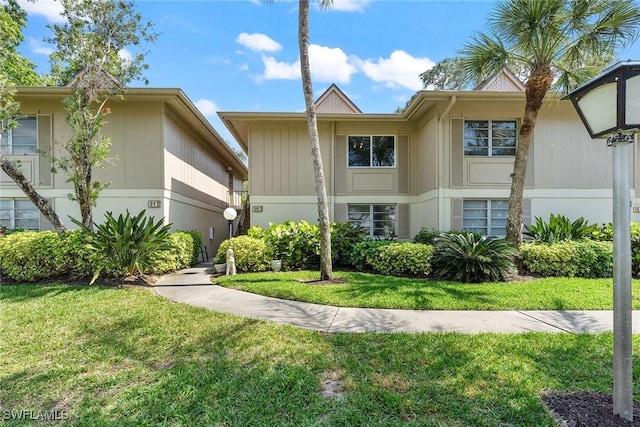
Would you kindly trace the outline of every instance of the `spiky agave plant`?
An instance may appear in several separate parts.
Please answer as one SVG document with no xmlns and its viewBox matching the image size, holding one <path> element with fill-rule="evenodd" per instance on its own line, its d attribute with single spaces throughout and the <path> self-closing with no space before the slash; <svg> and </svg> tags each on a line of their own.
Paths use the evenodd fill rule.
<svg viewBox="0 0 640 427">
<path fill-rule="evenodd" d="M 472 283 L 476 283 L 492 281 L 505 281 L 509 272 L 514 269 L 514 258 L 517 252 L 513 246 L 506 240 L 493 237 L 479 236 L 473 233 L 459 234 L 443 234 L 436 239 L 434 254 L 432 260 L 434 273 L 444 279 Z"/>
</svg>

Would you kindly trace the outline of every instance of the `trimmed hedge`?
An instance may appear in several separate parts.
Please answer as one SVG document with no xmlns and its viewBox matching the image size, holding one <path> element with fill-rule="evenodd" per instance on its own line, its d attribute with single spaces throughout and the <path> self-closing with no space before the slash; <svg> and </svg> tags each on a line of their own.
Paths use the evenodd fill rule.
<svg viewBox="0 0 640 427">
<path fill-rule="evenodd" d="M 125 273 L 101 252 L 90 251 L 87 247 L 92 237 L 79 230 L 72 230 L 61 234 L 50 231 L 28 231 L 8 234 L 0 238 L 0 268 L 3 274 L 16 281 L 31 282 L 53 279 L 63 276 L 70 276 L 76 278 L 91 278 L 98 267 L 102 267 L 102 276 L 119 277 Z M 144 274 L 160 274 L 190 266 L 194 256 L 194 244 L 191 232 L 177 232 L 170 235 L 170 249 L 159 251 L 152 256 L 151 266 L 145 269 Z"/>
<path fill-rule="evenodd" d="M 214 259 L 215 263 L 226 263 L 226 253 L 229 248 L 233 248 L 236 267 L 238 272 L 258 272 L 265 271 L 271 268 L 272 253 L 271 249 L 264 240 L 244 235 L 236 237 L 223 241 L 220 246 Z"/>
<path fill-rule="evenodd" d="M 523 268 L 530 273 L 545 276 L 580 277 L 593 278 L 612 277 L 613 271 L 613 247 L 612 242 L 585 240 L 548 243 L 525 243 L 521 245 L 520 252 Z"/>
<path fill-rule="evenodd" d="M 419 243 L 401 242 L 394 242 L 388 245 L 383 245 L 375 247 L 372 251 L 372 257 L 368 260 L 374 270 L 382 274 L 395 276 L 408 277 L 427 277 L 432 271 L 431 261 L 433 254 L 433 250 L 432 246 Z"/>
</svg>

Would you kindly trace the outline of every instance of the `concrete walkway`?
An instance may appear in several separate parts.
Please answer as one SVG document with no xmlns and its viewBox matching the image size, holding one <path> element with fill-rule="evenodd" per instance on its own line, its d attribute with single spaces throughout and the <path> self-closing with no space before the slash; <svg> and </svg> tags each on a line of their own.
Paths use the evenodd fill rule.
<svg viewBox="0 0 640 427">
<path fill-rule="evenodd" d="M 545 332 L 595 333 L 613 330 L 613 311 L 460 311 L 345 308 L 277 299 L 226 288 L 212 284 L 210 279 L 212 271 L 211 264 L 200 264 L 189 269 L 179 271 L 165 276 L 156 283 L 154 287 L 156 293 L 173 301 L 206 308 L 215 311 L 298 326 L 303 328 L 332 333 L 343 332 L 446 332 L 469 333 L 495 332 L 500 333 Z M 633 333 L 640 333 L 640 311 L 633 311 Z"/>
</svg>

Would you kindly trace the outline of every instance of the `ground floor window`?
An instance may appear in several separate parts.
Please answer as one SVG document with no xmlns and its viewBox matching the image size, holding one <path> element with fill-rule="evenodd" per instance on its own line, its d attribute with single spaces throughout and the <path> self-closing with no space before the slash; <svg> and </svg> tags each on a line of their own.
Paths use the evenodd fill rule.
<svg viewBox="0 0 640 427">
<path fill-rule="evenodd" d="M 33 203 L 27 199 L 0 199 L 0 227 L 8 229 L 24 229 L 39 230 L 39 211 Z"/>
<path fill-rule="evenodd" d="M 376 237 L 383 238 L 396 237 L 396 205 L 392 204 L 388 205 L 384 204 L 369 205 L 361 204 L 348 204 L 348 222 L 353 224 L 362 226 L 371 238 Z"/>
<path fill-rule="evenodd" d="M 492 200 L 463 200 L 463 229 L 466 231 L 471 231 L 479 233 L 483 235 L 501 237 L 506 236 L 506 227 L 509 201 L 505 199 L 496 199 Z"/>
</svg>

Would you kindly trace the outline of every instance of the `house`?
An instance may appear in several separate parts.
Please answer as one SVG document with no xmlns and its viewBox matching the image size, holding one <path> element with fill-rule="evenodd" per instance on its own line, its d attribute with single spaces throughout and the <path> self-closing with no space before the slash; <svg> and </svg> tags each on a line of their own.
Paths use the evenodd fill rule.
<svg viewBox="0 0 640 427">
<path fill-rule="evenodd" d="M 419 91 L 403 112 L 395 114 L 365 114 L 334 84 L 316 100 L 317 118 L 331 220 L 363 224 L 372 237 L 413 238 L 422 228 L 442 230 L 461 229 L 478 231 L 486 235 L 504 236 L 514 156 L 525 103 L 524 85 L 506 70 L 481 84 L 475 91 Z M 529 157 L 523 205 L 525 224 L 537 217 L 548 219 L 551 212 L 575 219 L 582 216 L 591 223 L 612 222 L 612 153 L 603 140 L 591 140 L 570 102 L 549 94 L 539 114 Z M 220 112 L 219 116 L 249 156 L 249 189 L 251 196 L 251 223 L 263 227 L 290 219 L 317 222 L 316 196 L 305 112 Z M 638 148 L 634 145 L 631 159 L 633 202 L 639 204 L 640 181 Z M 640 214 L 633 213 L 632 221 L 640 221 Z"/>
<path fill-rule="evenodd" d="M 171 223 L 174 230 L 200 230 L 210 255 L 216 250 L 220 242 L 229 236 L 229 224 L 221 212 L 230 205 L 240 212 L 233 226 L 235 231 L 243 217 L 242 185 L 248 175 L 248 169 L 180 89 L 137 88 L 127 90 L 122 99 L 112 99 L 107 106 L 111 111 L 101 132 L 111 138 L 113 164 L 107 164 L 104 169 L 94 168 L 94 180 L 111 182 L 109 187 L 102 191 L 93 214 L 94 222 L 101 223 L 107 210 L 116 215 L 130 211 L 133 215 L 146 208 L 147 214 Z M 65 87 L 40 87 L 36 88 L 18 88 L 16 98 L 21 104 L 20 126 L 3 135 L 0 144 L 0 152 L 17 161 L 24 175 L 32 182 L 39 193 L 52 201 L 55 210 L 68 227 L 72 225 L 69 217 L 80 219 L 79 207 L 66 196 L 74 191 L 64 172 L 52 173 L 50 161 L 41 152 L 61 154 L 60 147 L 71 135 L 62 101 L 72 90 Z M 0 225 L 8 228 L 51 229 L 50 225 L 13 181 L 4 172 L 0 172 Z"/>
</svg>

